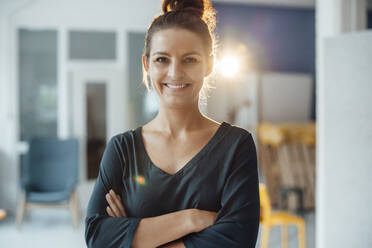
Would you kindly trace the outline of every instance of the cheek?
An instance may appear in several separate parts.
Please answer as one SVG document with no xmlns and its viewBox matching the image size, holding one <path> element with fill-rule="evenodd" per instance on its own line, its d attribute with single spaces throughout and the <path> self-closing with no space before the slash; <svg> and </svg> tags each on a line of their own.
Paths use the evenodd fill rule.
<svg viewBox="0 0 372 248">
<path fill-rule="evenodd" d="M 191 70 L 189 71 L 188 76 L 194 83 L 199 84 L 203 84 L 204 78 L 204 71 L 202 66 L 201 66 L 197 68 L 193 70 Z"/>
<path fill-rule="evenodd" d="M 162 87 L 161 83 L 163 79 L 163 73 L 157 68 L 151 68 L 148 73 L 148 76 L 149 74 L 151 84 L 154 89 L 158 94 L 162 92 Z"/>
<path fill-rule="evenodd" d="M 154 66 L 153 65 L 149 71 L 149 74 L 150 78 L 154 84 L 158 83 L 157 81 L 161 79 L 164 74 L 164 69 Z"/>
</svg>

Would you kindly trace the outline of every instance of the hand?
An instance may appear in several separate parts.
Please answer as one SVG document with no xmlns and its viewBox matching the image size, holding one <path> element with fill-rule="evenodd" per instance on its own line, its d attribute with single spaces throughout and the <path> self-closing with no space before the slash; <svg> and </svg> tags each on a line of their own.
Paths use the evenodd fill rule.
<svg viewBox="0 0 372 248">
<path fill-rule="evenodd" d="M 197 232 L 201 231 L 206 228 L 214 224 L 216 220 L 217 216 L 217 212 L 203 210 L 197 209 L 192 209 L 191 214 L 191 221 L 193 228 L 193 232 Z"/>
<path fill-rule="evenodd" d="M 111 189 L 107 195 L 106 193 L 106 199 L 109 205 L 110 206 L 107 206 L 106 211 L 110 217 L 127 217 L 124 207 L 121 200 L 120 196 L 118 195 Z"/>
</svg>

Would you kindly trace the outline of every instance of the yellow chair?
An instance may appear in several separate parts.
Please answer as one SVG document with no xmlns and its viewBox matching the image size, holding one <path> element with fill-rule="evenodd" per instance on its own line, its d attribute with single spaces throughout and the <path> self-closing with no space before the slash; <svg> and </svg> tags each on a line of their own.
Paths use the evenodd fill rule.
<svg viewBox="0 0 372 248">
<path fill-rule="evenodd" d="M 305 241 L 305 222 L 303 218 L 293 215 L 288 212 L 280 211 L 272 212 L 270 199 L 265 185 L 260 183 L 259 189 L 260 195 L 260 224 L 262 228 L 261 237 L 261 248 L 268 248 L 270 230 L 272 227 L 277 225 L 281 226 L 282 234 L 282 248 L 288 247 L 288 240 L 287 225 L 296 225 L 298 229 L 298 234 L 299 248 L 306 248 Z"/>
<path fill-rule="evenodd" d="M 262 123 L 257 126 L 257 131 L 260 142 L 265 145 L 269 145 L 275 147 L 279 147 L 285 140 L 285 136 L 283 130 L 278 126 L 273 124 L 267 123 Z"/>
<path fill-rule="evenodd" d="M 315 146 L 316 140 L 316 123 L 314 122 L 309 122 L 305 123 L 290 123 L 280 124 L 279 127 L 283 132 L 285 136 L 286 142 L 291 143 L 303 144 L 309 146 Z"/>
</svg>

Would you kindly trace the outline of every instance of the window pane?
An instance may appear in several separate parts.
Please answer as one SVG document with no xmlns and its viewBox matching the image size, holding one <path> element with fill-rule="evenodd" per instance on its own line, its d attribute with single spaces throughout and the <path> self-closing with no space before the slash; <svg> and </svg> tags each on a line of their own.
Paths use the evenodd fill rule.
<svg viewBox="0 0 372 248">
<path fill-rule="evenodd" d="M 115 32 L 103 32 L 81 31 L 69 31 L 69 59 L 92 60 L 107 59 L 116 60 L 116 36 Z"/>
<path fill-rule="evenodd" d="M 33 30 L 19 29 L 19 85 L 20 129 L 21 140 L 25 140 L 32 136 L 57 136 L 57 32 L 50 30 L 37 31 Z"/>
</svg>

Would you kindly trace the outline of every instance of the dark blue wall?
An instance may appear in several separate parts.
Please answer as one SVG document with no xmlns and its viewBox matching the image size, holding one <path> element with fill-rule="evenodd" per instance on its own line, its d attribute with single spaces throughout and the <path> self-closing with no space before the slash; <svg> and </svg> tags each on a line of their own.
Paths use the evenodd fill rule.
<svg viewBox="0 0 372 248">
<path fill-rule="evenodd" d="M 255 59 L 255 64 L 259 65 L 260 69 L 266 71 L 308 73 L 313 74 L 315 81 L 315 10 L 306 8 L 291 8 L 259 6 L 239 4 L 214 3 L 217 12 L 217 27 L 216 31 L 219 43 L 223 48 L 228 39 L 243 43 L 248 49 Z M 312 119 L 315 119 L 315 88 L 313 90 Z"/>
<path fill-rule="evenodd" d="M 225 39 L 229 38 L 244 43 L 254 55 L 261 69 L 269 71 L 311 73 L 315 73 L 315 13 L 314 9 L 293 8 L 282 8 L 234 4 L 227 4 L 215 3 L 214 5 L 217 11 L 217 33 L 219 38 L 219 42 L 223 45 Z"/>
<path fill-rule="evenodd" d="M 307 8 L 294 8 L 272 7 L 254 5 L 214 3 L 217 12 L 217 28 L 216 30 L 218 41 L 222 48 L 230 40 L 246 45 L 252 54 L 261 70 L 267 71 L 288 72 L 308 73 L 312 74 L 315 81 L 315 10 Z M 312 117 L 315 121 L 315 83 L 313 91 Z M 372 30 L 372 9 L 368 13 L 367 27 Z"/>
</svg>

